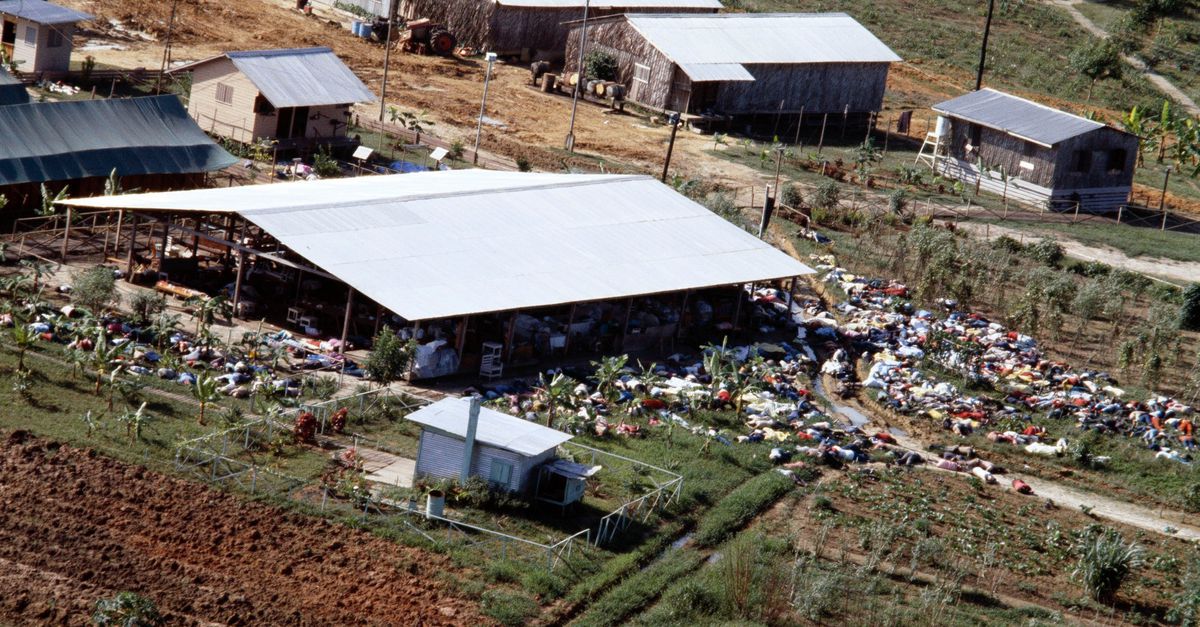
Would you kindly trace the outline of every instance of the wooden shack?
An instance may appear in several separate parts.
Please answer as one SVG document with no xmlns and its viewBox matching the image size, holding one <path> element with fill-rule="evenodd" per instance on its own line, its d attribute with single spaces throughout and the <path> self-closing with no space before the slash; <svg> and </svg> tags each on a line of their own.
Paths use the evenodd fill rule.
<svg viewBox="0 0 1200 627">
<path fill-rule="evenodd" d="M 351 104 L 374 100 L 374 95 L 328 47 L 230 52 L 174 69 L 173 73 L 190 72 L 193 76 L 188 108 L 189 115 L 209 133 L 244 143 L 252 143 L 264 139 L 277 140 L 280 148 L 309 147 L 315 144 L 334 144 L 346 139 Z"/>
<path fill-rule="evenodd" d="M 523 59 L 533 58 L 555 60 L 562 58 L 568 35 L 568 22 L 583 18 L 585 0 L 400 0 L 399 13 L 408 19 L 429 18 L 450 28 L 461 44 L 483 51 L 492 51 L 504 56 L 519 56 Z M 633 13 L 716 13 L 722 6 L 719 0 L 597 0 L 589 3 L 588 18 Z"/>
<path fill-rule="evenodd" d="M 26 73 L 66 73 L 69 68 L 76 22 L 95 19 L 92 15 L 70 9 L 41 0 L 0 0 L 0 44 L 6 57 L 16 62 L 18 71 Z"/>
<path fill-rule="evenodd" d="M 1137 136 L 1092 120 L 993 89 L 983 89 L 937 104 L 933 108 L 940 116 L 936 127 L 927 137 L 919 158 L 940 173 L 1031 206 L 1097 212 L 1114 211 L 1129 200 L 1139 144 Z"/>
<path fill-rule="evenodd" d="M 901 59 L 856 20 L 843 13 L 821 14 L 725 14 L 709 15 L 631 14 L 588 21 L 586 51 L 606 51 L 615 57 L 619 66 L 617 81 L 627 86 L 627 99 L 650 109 L 696 115 L 711 114 L 724 116 L 822 114 L 861 114 L 880 111 L 890 64 Z M 568 40 L 565 72 L 575 74 L 583 32 L 582 22 L 572 22 Z"/>
</svg>

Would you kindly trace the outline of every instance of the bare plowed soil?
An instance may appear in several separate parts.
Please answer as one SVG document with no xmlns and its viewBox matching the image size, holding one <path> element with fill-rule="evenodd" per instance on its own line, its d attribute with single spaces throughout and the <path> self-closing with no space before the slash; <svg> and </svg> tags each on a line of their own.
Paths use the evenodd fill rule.
<svg viewBox="0 0 1200 627">
<path fill-rule="evenodd" d="M 455 596 L 444 575 L 455 570 L 444 557 L 401 546 L 344 526 L 245 501 L 219 491 L 112 460 L 94 452 L 56 444 L 20 433 L 0 435 L 0 624 L 88 624 L 96 600 L 129 589 L 151 598 L 171 624 L 337 624 L 409 625 L 480 624 L 475 605 Z"/>
</svg>

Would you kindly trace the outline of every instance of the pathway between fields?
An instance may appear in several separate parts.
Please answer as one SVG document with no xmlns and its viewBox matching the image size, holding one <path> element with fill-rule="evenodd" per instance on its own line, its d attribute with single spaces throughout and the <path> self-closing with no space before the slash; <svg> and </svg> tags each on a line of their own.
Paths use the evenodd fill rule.
<svg viewBox="0 0 1200 627">
<path fill-rule="evenodd" d="M 1087 261 L 1098 261 L 1114 267 L 1156 278 L 1178 285 L 1186 285 L 1196 281 L 1200 274 L 1200 263 L 1153 257 L 1132 257 L 1115 248 L 1086 244 L 1057 233 L 1034 233 L 1029 230 L 1002 226 L 995 224 L 982 224 L 966 222 L 961 222 L 956 226 L 960 230 L 966 230 L 977 236 L 992 239 L 1007 236 L 1018 240 L 1022 238 L 1035 239 L 1041 235 L 1055 240 L 1061 245 L 1068 256 Z"/>
<path fill-rule="evenodd" d="M 1153 70 L 1139 58 L 1123 54 L 1122 59 L 1146 77 L 1156 88 L 1176 101 L 1191 115 L 1200 115 L 1200 108 L 1194 100 L 1163 76 Z M 1059 7 L 1067 11 L 1076 22 L 1086 30 L 1097 37 L 1107 39 L 1110 35 L 1079 10 L 1076 5 L 1082 4 L 1084 0 L 1044 0 L 1049 4 Z"/>
</svg>

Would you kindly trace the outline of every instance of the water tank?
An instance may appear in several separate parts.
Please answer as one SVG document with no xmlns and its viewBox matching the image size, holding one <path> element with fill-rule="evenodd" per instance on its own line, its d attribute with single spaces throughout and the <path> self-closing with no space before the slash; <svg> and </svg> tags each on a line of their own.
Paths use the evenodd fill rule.
<svg viewBox="0 0 1200 627">
<path fill-rule="evenodd" d="M 946 117 L 939 115 L 936 122 L 935 132 L 935 136 L 940 137 L 947 135 L 949 132 L 949 121 Z"/>
<path fill-rule="evenodd" d="M 431 516 L 442 517 L 444 512 L 445 496 L 441 490 L 432 490 L 427 494 L 426 511 L 426 516 L 429 517 Z"/>
<path fill-rule="evenodd" d="M 363 22 L 360 20 L 353 20 L 351 24 L 351 30 L 354 35 L 360 37 L 362 36 L 361 32 L 362 30 Z"/>
</svg>

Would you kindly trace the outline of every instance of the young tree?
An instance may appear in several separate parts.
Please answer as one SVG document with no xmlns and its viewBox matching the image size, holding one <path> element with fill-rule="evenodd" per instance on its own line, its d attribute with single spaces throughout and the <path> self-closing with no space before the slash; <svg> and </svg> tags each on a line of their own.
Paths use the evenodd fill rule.
<svg viewBox="0 0 1200 627">
<path fill-rule="evenodd" d="M 372 349 L 366 361 L 365 368 L 369 377 L 383 387 L 403 377 L 409 368 L 415 351 L 415 342 L 405 342 L 389 327 L 385 325 L 374 338 Z"/>
<path fill-rule="evenodd" d="M 124 425 L 126 430 L 126 434 L 131 444 L 141 440 L 143 430 L 153 419 L 151 415 L 145 412 L 147 402 L 142 402 L 137 410 L 129 409 L 115 417 L 116 421 Z"/>
<path fill-rule="evenodd" d="M 142 326 L 150 324 L 153 317 L 165 310 L 166 306 L 165 297 L 161 294 L 146 290 L 138 290 L 129 300 L 129 306 L 136 324 Z"/>
<path fill-rule="evenodd" d="M 554 425 L 556 414 L 558 407 L 564 405 L 571 397 L 571 393 L 577 383 L 574 379 L 561 373 L 557 373 L 547 381 L 544 374 L 539 374 L 539 392 L 545 400 L 548 408 L 546 426 L 550 427 Z"/>
<path fill-rule="evenodd" d="M 628 355 L 603 357 L 600 361 L 594 361 L 590 363 L 595 369 L 595 377 L 597 381 L 597 391 L 606 399 L 610 400 L 614 397 L 612 391 L 618 379 L 628 360 Z"/>
<path fill-rule="evenodd" d="M 1118 47 L 1111 42 L 1106 41 L 1098 45 L 1091 42 L 1084 43 L 1071 52 L 1069 59 L 1069 64 L 1072 70 L 1090 79 L 1086 101 L 1090 102 L 1095 84 L 1100 80 L 1110 78 L 1118 78 L 1122 75 L 1123 63 Z"/>
<path fill-rule="evenodd" d="M 192 394 L 195 399 L 200 405 L 200 410 L 198 418 L 198 425 L 204 425 L 205 423 L 207 405 L 220 399 L 219 386 L 220 388 L 220 381 L 206 373 L 201 373 L 197 378 L 195 383 L 192 388 Z"/>
<path fill-rule="evenodd" d="M 72 298 L 75 303 L 99 314 L 107 307 L 113 306 L 119 302 L 119 295 L 117 294 L 115 278 L 112 270 L 102 266 L 96 266 L 81 272 L 73 273 L 72 280 Z"/>
<path fill-rule="evenodd" d="M 1076 548 L 1079 554 L 1079 560 L 1072 574 L 1094 600 L 1104 603 L 1112 603 L 1116 593 L 1132 571 L 1140 566 L 1144 560 L 1144 548 L 1136 543 L 1128 543 L 1115 531 L 1109 529 L 1102 532 L 1093 533 L 1082 539 Z"/>
<path fill-rule="evenodd" d="M 17 367 L 17 372 L 25 372 L 25 357 L 28 350 L 37 339 L 37 336 L 30 328 L 27 321 L 19 318 L 15 320 L 14 325 L 10 330 L 10 337 L 17 349 L 18 362 Z"/>
</svg>

